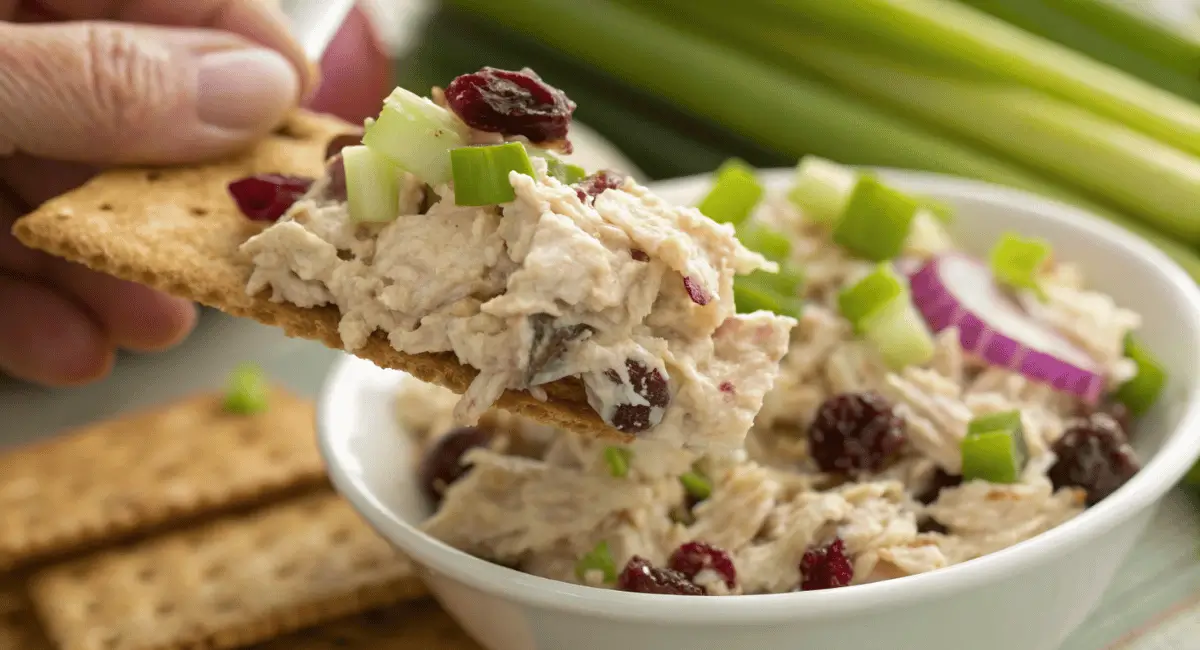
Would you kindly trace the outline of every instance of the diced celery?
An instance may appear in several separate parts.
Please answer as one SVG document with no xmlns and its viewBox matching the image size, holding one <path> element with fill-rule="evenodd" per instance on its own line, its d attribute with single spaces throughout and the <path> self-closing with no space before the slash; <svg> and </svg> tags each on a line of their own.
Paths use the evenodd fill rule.
<svg viewBox="0 0 1200 650">
<path fill-rule="evenodd" d="M 1032 290 L 1041 298 L 1045 300 L 1045 294 L 1040 281 L 1040 275 L 1051 256 L 1051 248 L 1048 242 L 1039 238 L 1024 238 L 1014 233 L 1005 233 L 993 247 L 990 253 L 990 266 L 993 274 L 998 281 L 1013 288 Z"/>
<path fill-rule="evenodd" d="M 695 471 L 690 471 L 681 475 L 679 479 L 687 493 L 695 499 L 700 500 L 707 499 L 711 494 L 712 487 L 710 479 Z"/>
<path fill-rule="evenodd" d="M 862 333 L 862 321 L 878 310 L 886 307 L 908 293 L 905 285 L 896 274 L 889 263 L 882 263 L 872 272 L 853 285 L 841 291 L 838 297 L 839 312 L 854 328 L 857 333 Z"/>
<path fill-rule="evenodd" d="M 966 435 L 960 444 L 962 459 L 962 475 L 965 480 L 982 480 L 994 483 L 1013 483 L 1018 481 L 1028 458 L 1028 454 L 1020 410 L 1011 410 L 983 415 L 970 421 Z"/>
<path fill-rule="evenodd" d="M 373 152 L 368 146 L 359 145 L 346 147 L 341 152 L 345 173 L 348 208 L 351 219 L 360 222 L 390 222 L 399 215 L 399 181 L 401 170 L 394 162 Z"/>
<path fill-rule="evenodd" d="M 600 542 L 596 547 L 578 560 L 575 566 L 575 573 L 578 580 L 584 581 L 589 573 L 596 571 L 602 573 L 604 583 L 614 583 L 617 578 L 617 572 L 614 560 L 606 542 Z"/>
<path fill-rule="evenodd" d="M 835 223 L 842 215 L 859 176 L 859 172 L 853 168 L 833 162 L 817 156 L 810 155 L 803 158 L 798 165 L 795 184 L 788 196 L 792 203 L 802 210 L 805 217 L 813 221 L 823 223 Z"/>
<path fill-rule="evenodd" d="M 588 175 L 585 169 L 581 166 L 566 162 L 559 158 L 549 151 L 528 145 L 525 145 L 529 155 L 542 158 L 546 161 L 548 174 L 567 185 L 577 183 Z"/>
<path fill-rule="evenodd" d="M 737 159 L 732 159 L 727 161 L 717 170 L 713 186 L 699 204 L 698 209 L 707 216 L 717 222 L 738 225 L 745 221 L 762 198 L 764 191 L 756 176 L 754 169 Z"/>
<path fill-rule="evenodd" d="M 243 415 L 249 415 L 265 411 L 268 405 L 268 395 L 269 391 L 265 375 L 259 367 L 251 363 L 244 363 L 235 368 L 229 377 L 227 390 L 224 402 L 224 407 L 227 411 Z"/>
<path fill-rule="evenodd" d="M 607 446 L 604 450 L 604 458 L 609 470 L 611 476 L 618 478 L 623 478 L 627 476 L 629 469 L 629 463 L 632 457 L 632 452 L 629 448 L 614 446 Z"/>
<path fill-rule="evenodd" d="M 1142 415 L 1151 408 L 1156 401 L 1166 381 L 1166 371 L 1158 360 L 1132 336 L 1127 336 L 1125 344 L 1125 355 L 1136 364 L 1136 375 L 1120 386 L 1114 394 L 1114 398 L 1125 405 L 1133 415 Z"/>
<path fill-rule="evenodd" d="M 438 185 L 451 181 L 449 150 L 466 145 L 466 126 L 452 113 L 427 99 L 398 87 L 385 100 L 381 114 L 365 128 L 363 143 L 374 152 L 391 160 L 429 185 Z"/>
<path fill-rule="evenodd" d="M 834 227 L 832 237 L 835 242 L 856 256 L 875 261 L 883 261 L 893 258 L 901 252 L 908 236 L 911 223 L 920 205 L 915 199 L 884 184 L 872 175 L 862 174 L 854 187 L 841 218 Z"/>
<path fill-rule="evenodd" d="M 791 239 L 782 233 L 752 221 L 746 221 L 737 226 L 737 237 L 745 247 L 761 254 L 768 259 L 777 262 L 784 262 L 790 258 L 792 244 Z"/>
<path fill-rule="evenodd" d="M 757 271 L 749 275 L 734 277 L 734 292 L 735 308 L 738 313 L 751 313 L 755 311 L 764 310 L 798 319 L 803 310 L 803 300 L 797 295 L 803 279 L 788 268 L 776 274 Z"/>
<path fill-rule="evenodd" d="M 451 150 L 450 155 L 453 173 L 455 204 L 463 206 L 476 206 L 495 205 L 510 202 L 516 198 L 510 179 L 510 171 L 532 176 L 534 172 L 526 150 L 520 142 L 510 142 L 505 144 L 465 147 Z"/>
<path fill-rule="evenodd" d="M 967 435 L 1000 430 L 1024 433 L 1020 410 L 1009 410 L 982 415 L 971 420 L 968 424 Z"/>
<path fill-rule="evenodd" d="M 1018 481 L 1025 461 L 1024 456 L 1016 443 L 1018 436 L 1009 431 L 999 430 L 980 433 L 968 436 L 961 441 L 960 446 L 962 457 L 962 475 L 964 480 L 982 480 L 993 483 L 1010 484 Z"/>
<path fill-rule="evenodd" d="M 863 338 L 871 342 L 880 353 L 885 363 L 890 369 L 899 370 L 910 365 L 922 365 L 932 358 L 934 350 L 933 338 L 923 318 L 913 306 L 907 295 L 901 295 L 894 298 L 890 304 L 878 308 L 861 321 L 860 327 Z"/>
</svg>

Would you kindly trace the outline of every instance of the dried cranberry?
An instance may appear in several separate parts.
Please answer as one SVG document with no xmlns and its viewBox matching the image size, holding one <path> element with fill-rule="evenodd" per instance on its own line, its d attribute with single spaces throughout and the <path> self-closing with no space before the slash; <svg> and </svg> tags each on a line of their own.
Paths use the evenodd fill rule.
<svg viewBox="0 0 1200 650">
<path fill-rule="evenodd" d="M 643 593 L 694 596 L 702 596 L 706 593 L 693 583 L 683 574 L 672 569 L 654 567 L 649 561 L 639 556 L 633 556 L 618 577 L 617 588 L 624 591 Z"/>
<path fill-rule="evenodd" d="M 723 393 L 727 394 L 732 395 L 736 394 L 736 387 L 732 382 L 728 381 L 724 381 L 719 384 L 719 390 Z"/>
<path fill-rule="evenodd" d="M 952 475 L 939 468 L 931 478 L 929 484 L 916 496 L 917 500 L 926 505 L 930 504 L 937 500 L 940 494 L 941 490 L 961 485 L 962 481 L 961 475 Z"/>
<path fill-rule="evenodd" d="M 601 170 L 589 176 L 573 185 L 581 202 L 588 204 L 594 203 L 596 197 L 605 191 L 611 189 L 619 189 L 623 184 L 625 179 L 623 175 L 607 170 Z"/>
<path fill-rule="evenodd" d="M 948 528 L 932 517 L 926 517 L 917 522 L 917 529 L 918 533 L 931 533 L 948 534 L 949 532 Z"/>
<path fill-rule="evenodd" d="M 1053 447 L 1057 460 L 1047 473 L 1056 489 L 1071 486 L 1083 488 L 1087 494 L 1087 505 L 1093 505 L 1100 501 L 1127 482 L 1141 468 L 1136 455 L 1116 420 L 1107 414 L 1097 412 L 1071 425 Z"/>
<path fill-rule="evenodd" d="M 701 541 L 693 541 L 681 545 L 672 555 L 669 560 L 669 567 L 694 581 L 698 573 L 706 569 L 713 571 L 721 576 L 728 588 L 732 589 L 736 584 L 736 569 L 730 556 L 723 550 Z"/>
<path fill-rule="evenodd" d="M 694 279 L 688 275 L 683 278 L 683 285 L 690 299 L 697 305 L 704 306 L 710 303 L 712 299 L 711 294 Z"/>
<path fill-rule="evenodd" d="M 631 390 L 645 400 L 648 404 L 619 403 L 613 408 L 608 422 L 619 431 L 630 433 L 637 433 L 647 430 L 661 421 L 662 411 L 669 405 L 670 399 L 669 385 L 665 372 L 657 368 L 651 368 L 639 361 L 627 358 L 626 364 Z M 614 368 L 604 371 L 604 376 L 614 383 L 620 384 L 624 381 Z"/>
<path fill-rule="evenodd" d="M 307 178 L 274 174 L 265 174 L 243 178 L 229 183 L 227 189 L 243 214 L 251 220 L 262 221 L 274 221 L 279 219 L 296 201 L 300 199 L 313 183 L 313 179 Z"/>
<path fill-rule="evenodd" d="M 804 554 L 800 564 L 801 580 L 800 590 L 807 591 L 844 587 L 850 584 L 854 574 L 853 566 L 846 554 L 843 540 L 836 538 L 831 542 L 823 546 L 809 548 Z"/>
<path fill-rule="evenodd" d="M 492 437 L 490 432 L 476 427 L 462 427 L 449 432 L 436 442 L 427 452 L 419 469 L 419 479 L 428 496 L 438 502 L 452 483 L 458 480 L 469 471 L 470 466 L 462 463 L 463 456 L 473 448 L 488 446 Z"/>
<path fill-rule="evenodd" d="M 1080 406 L 1076 413 L 1078 417 L 1086 418 L 1095 413 L 1103 413 L 1108 415 L 1113 418 L 1121 429 L 1127 436 L 1131 432 L 1132 414 L 1123 403 L 1114 401 L 1108 401 L 1094 406 L 1090 406 L 1085 404 Z"/>
<path fill-rule="evenodd" d="M 650 259 L 649 255 L 643 251 L 639 249 L 632 249 L 630 253 L 632 258 L 636 261 L 643 262 L 648 262 Z"/>
<path fill-rule="evenodd" d="M 449 106 L 468 126 L 482 131 L 523 136 L 536 143 L 566 139 L 575 105 L 561 90 L 544 83 L 532 70 L 511 71 L 486 67 L 477 72 L 458 76 L 445 88 L 444 95 Z"/>
<path fill-rule="evenodd" d="M 883 397 L 873 391 L 857 393 L 845 393 L 829 398 L 820 406 L 808 431 L 808 437 L 810 454 L 822 470 L 827 472 L 878 471 L 884 468 L 898 453 L 906 442 L 906 423 Z"/>
</svg>

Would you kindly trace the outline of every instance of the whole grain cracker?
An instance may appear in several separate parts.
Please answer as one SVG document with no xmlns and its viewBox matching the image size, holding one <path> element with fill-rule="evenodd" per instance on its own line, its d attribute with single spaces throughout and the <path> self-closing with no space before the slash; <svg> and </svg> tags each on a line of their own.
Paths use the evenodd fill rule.
<svg viewBox="0 0 1200 650">
<path fill-rule="evenodd" d="M 198 647 L 217 649 L 241 647 L 362 611 L 423 596 L 425 592 L 410 563 L 366 525 L 344 500 L 330 492 L 304 497 L 272 507 L 46 569 L 30 578 L 31 598 L 50 637 L 61 650 L 169 650 Z"/>
<path fill-rule="evenodd" d="M 311 402 L 280 388 L 273 388 L 265 411 L 250 416 L 226 412 L 219 394 L 204 394 L 84 427 L 39 444 L 26 446 L 0 456 L 0 509 L 5 523 L 0 526 L 0 569 L 108 543 L 185 519 L 262 501 L 296 489 L 325 484 L 324 467 L 315 443 L 314 410 Z"/>
<path fill-rule="evenodd" d="M 470 638 L 436 602 L 425 601 L 418 603 L 409 603 L 372 611 L 299 632 L 256 646 L 251 650 L 328 650 L 339 649 L 362 650 L 483 650 L 479 644 Z"/>
<path fill-rule="evenodd" d="M 41 631 L 22 585 L 16 581 L 0 582 L 0 650 L 51 650 L 51 646 Z"/>
<path fill-rule="evenodd" d="M 333 118 L 300 111 L 293 115 L 280 130 L 240 157 L 205 165 L 170 168 L 123 169 L 104 173 L 78 189 L 51 200 L 15 223 L 13 233 L 24 244 L 117 277 L 145 284 L 180 297 L 281 328 L 290 336 L 319 341 L 332 348 L 343 348 L 338 328 L 340 317 L 337 307 L 305 308 L 270 301 L 266 292 L 250 297 L 245 289 L 253 264 L 236 249 L 265 226 L 243 218 L 225 188 L 230 181 L 253 174 L 274 173 L 316 177 L 322 174 L 325 150 L 332 138 L 352 132 L 354 127 Z M 507 391 L 496 404 L 501 408 L 555 426 L 588 435 L 628 440 L 632 437 L 608 426 L 588 404 L 582 383 L 575 377 L 544 385 L 548 398 L 543 403 L 525 391 Z M 453 353 L 406 354 L 396 351 L 378 331 L 355 355 L 386 368 L 403 370 L 424 381 L 439 384 L 459 393 L 464 393 L 478 371 L 460 364 Z"/>
</svg>

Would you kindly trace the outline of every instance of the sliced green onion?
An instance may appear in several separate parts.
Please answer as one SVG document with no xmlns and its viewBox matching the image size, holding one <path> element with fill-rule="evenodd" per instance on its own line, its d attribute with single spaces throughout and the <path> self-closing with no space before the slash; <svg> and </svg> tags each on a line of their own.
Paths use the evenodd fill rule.
<svg viewBox="0 0 1200 650">
<path fill-rule="evenodd" d="M 810 155 L 803 158 L 798 165 L 795 184 L 788 196 L 792 203 L 801 209 L 806 217 L 812 221 L 824 223 L 834 223 L 842 216 L 860 173 L 853 168 L 816 156 Z"/>
<path fill-rule="evenodd" d="M 578 165 L 565 162 L 550 152 L 543 149 L 525 145 L 529 155 L 540 157 L 546 161 L 548 174 L 564 184 L 569 185 L 576 183 L 586 178 L 588 174 L 584 168 Z"/>
<path fill-rule="evenodd" d="M 1125 356 L 1135 362 L 1137 370 L 1135 376 L 1120 386 L 1114 394 L 1114 398 L 1125 405 L 1134 415 L 1142 415 L 1151 408 L 1156 401 L 1166 381 L 1166 371 L 1158 360 L 1139 342 L 1133 336 L 1127 336 L 1125 344 Z"/>
<path fill-rule="evenodd" d="M 525 147 L 517 141 L 503 144 L 466 147 L 451 150 L 450 157 L 453 172 L 455 203 L 461 206 L 478 206 L 495 205 L 513 201 L 516 195 L 509 178 L 510 172 L 514 171 L 531 177 L 534 172 Z"/>
<path fill-rule="evenodd" d="M 632 457 L 632 451 L 627 448 L 615 446 L 609 446 L 604 449 L 604 459 L 608 467 L 610 475 L 616 478 L 625 478 L 628 474 L 630 461 Z"/>
<path fill-rule="evenodd" d="M 708 478 L 695 471 L 690 471 L 681 475 L 679 479 L 685 490 L 692 498 L 699 500 L 703 500 L 711 496 L 712 486 Z"/>
<path fill-rule="evenodd" d="M 792 240 L 782 233 L 755 222 L 747 221 L 737 226 L 737 237 L 745 247 L 761 254 L 768 259 L 777 262 L 784 262 L 790 258 L 792 246 Z"/>
<path fill-rule="evenodd" d="M 967 434 L 960 444 L 962 459 L 962 475 L 964 480 L 982 480 L 993 483 L 1011 484 L 1018 481 L 1025 465 L 1028 455 L 1019 411 L 1009 411 L 983 416 L 969 422 Z"/>
<path fill-rule="evenodd" d="M 600 542 L 594 549 L 580 558 L 575 565 L 575 575 L 581 582 L 585 582 L 588 574 L 594 571 L 601 572 L 604 583 L 614 583 L 617 578 L 616 566 L 606 541 Z"/>
<path fill-rule="evenodd" d="M 373 152 L 368 146 L 359 145 L 346 147 L 341 152 L 345 173 L 348 208 L 351 219 L 360 222 L 390 222 L 398 216 L 399 209 L 400 169 L 394 162 Z"/>
<path fill-rule="evenodd" d="M 243 415 L 249 415 L 262 412 L 267 409 L 269 391 L 266 377 L 261 368 L 251 363 L 244 363 L 235 368 L 229 378 L 223 406 L 227 411 Z"/>
<path fill-rule="evenodd" d="M 833 241 L 858 257 L 876 261 L 889 260 L 900 253 L 908 236 L 911 223 L 920 205 L 915 199 L 884 184 L 873 176 L 864 174 L 860 176 L 849 198 L 842 217 L 834 228 L 832 235 Z"/>
<path fill-rule="evenodd" d="M 934 351 L 934 340 L 923 318 L 905 294 L 894 298 L 891 303 L 879 308 L 859 322 L 863 338 L 870 342 L 880 353 L 886 365 L 893 370 L 898 370 L 911 365 L 921 365 L 926 363 L 932 358 Z"/>
<path fill-rule="evenodd" d="M 1045 294 L 1040 282 L 1040 275 L 1051 256 L 1051 248 L 1048 242 L 1039 238 L 1023 238 L 1014 233 L 1005 233 L 993 247 L 990 254 L 990 264 L 993 275 L 1002 283 L 1014 288 L 1031 290 L 1044 300 Z"/>
<path fill-rule="evenodd" d="M 452 177 L 448 151 L 465 145 L 465 125 L 452 113 L 429 100 L 398 87 L 385 100 L 382 112 L 377 119 L 367 125 L 362 142 L 376 153 L 393 161 L 429 185 L 439 185 L 450 181 Z"/>
<path fill-rule="evenodd" d="M 907 288 L 888 263 L 882 263 L 872 272 L 853 285 L 841 291 L 838 297 L 839 312 L 854 328 L 857 333 L 862 333 L 862 323 L 866 318 L 900 298 L 906 296 Z"/>
<path fill-rule="evenodd" d="M 727 161 L 717 170 L 713 186 L 699 204 L 698 209 L 704 214 L 715 221 L 737 225 L 745 221 L 762 198 L 765 191 L 757 178 L 755 170 L 736 158 Z"/>
</svg>

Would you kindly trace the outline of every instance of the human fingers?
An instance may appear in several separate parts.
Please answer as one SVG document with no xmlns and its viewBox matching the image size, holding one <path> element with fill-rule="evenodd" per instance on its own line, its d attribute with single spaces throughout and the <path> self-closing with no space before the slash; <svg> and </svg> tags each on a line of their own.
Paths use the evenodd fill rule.
<svg viewBox="0 0 1200 650">
<path fill-rule="evenodd" d="M 0 371 L 21 379 L 51 386 L 77 385 L 97 379 L 107 374 L 113 365 L 115 352 L 100 326 L 91 319 L 85 309 L 49 287 L 28 279 L 0 273 Z"/>
<path fill-rule="evenodd" d="M 218 156 L 239 149 L 277 125 L 297 100 L 299 79 L 290 63 L 274 50 L 258 47 L 235 35 L 215 30 L 148 27 L 106 22 L 81 22 L 26 25 L 0 23 L 0 154 L 22 151 L 35 156 L 89 163 L 182 163 Z"/>
</svg>

